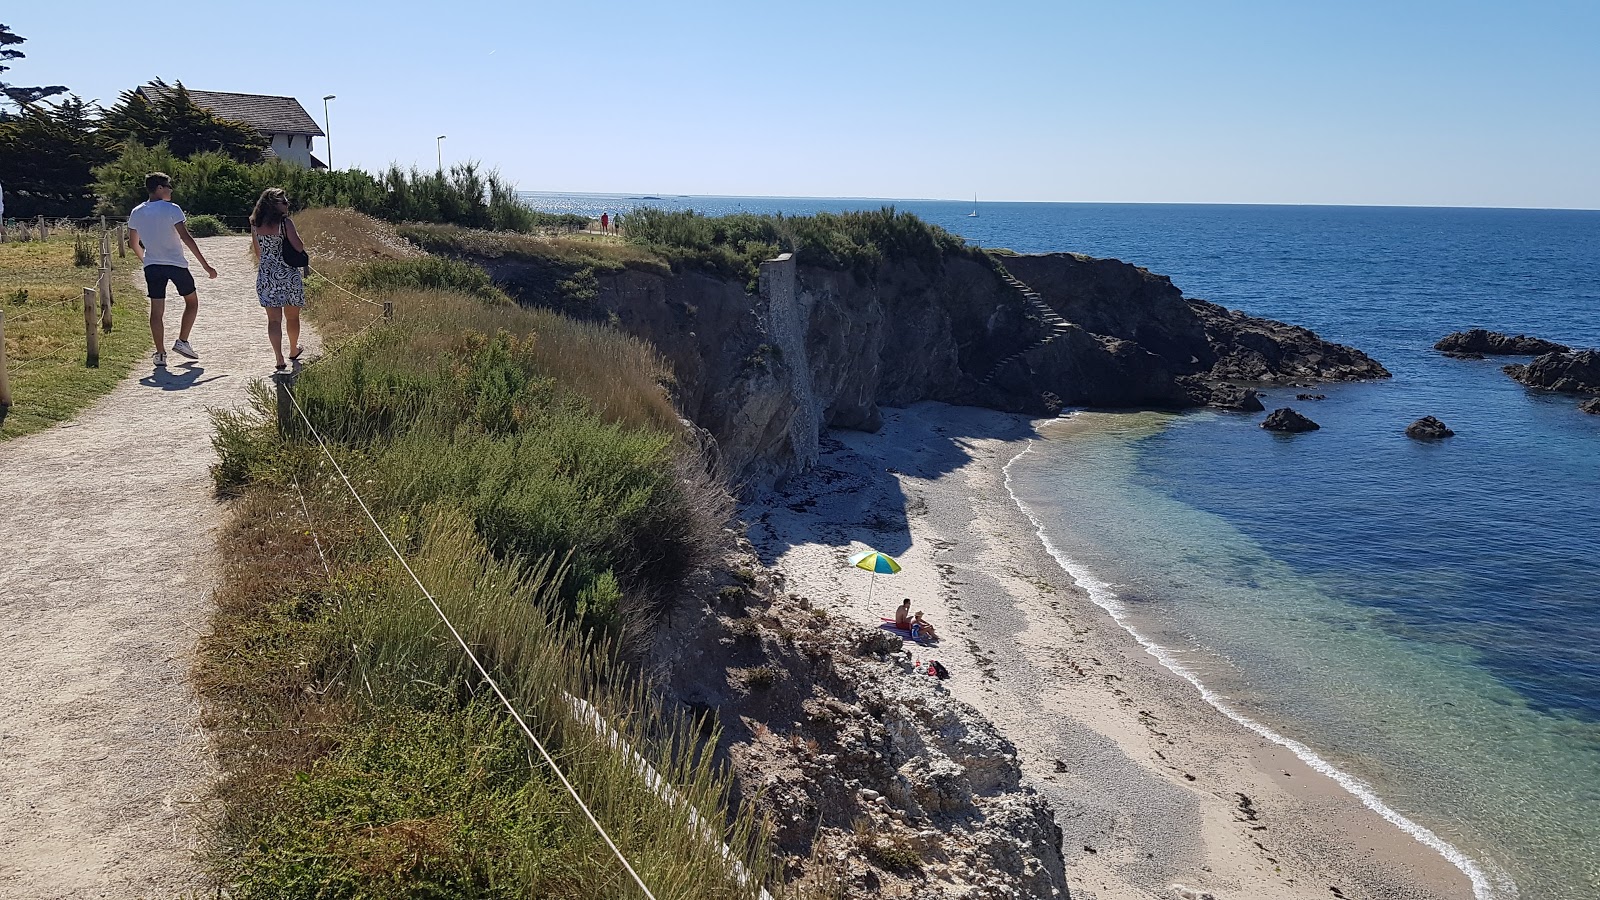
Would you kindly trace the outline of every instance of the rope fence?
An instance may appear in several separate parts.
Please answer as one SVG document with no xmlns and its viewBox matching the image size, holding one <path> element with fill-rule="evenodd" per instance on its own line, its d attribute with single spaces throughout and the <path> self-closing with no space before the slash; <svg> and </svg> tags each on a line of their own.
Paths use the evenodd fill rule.
<svg viewBox="0 0 1600 900">
<path fill-rule="evenodd" d="M 297 399 L 293 390 L 293 376 L 276 376 L 280 422 L 288 421 L 290 410 L 304 424 L 350 495 L 355 499 L 365 517 L 429 603 L 438 618 L 455 639 L 464 654 L 557 777 L 592 826 L 647 898 L 656 898 L 550 754 L 477 656 L 380 524 Z M 674 807 L 688 803 L 642 755 L 628 746 L 622 735 L 586 700 L 563 692 L 564 699 L 577 719 L 599 734 L 612 748 L 624 752 L 645 783 L 659 797 Z M 318 356 L 309 365 L 331 358 L 381 322 L 392 321 L 393 302 L 377 302 L 357 294 L 311 268 L 318 277 L 356 300 L 384 310 L 333 349 Z M 748 871 L 697 810 L 689 809 L 689 823 L 696 836 L 707 841 L 716 841 L 741 884 L 749 882 Z M 300 485 L 294 480 L 293 485 L 324 569 L 331 581 L 331 569 Z M 773 900 L 769 892 L 764 888 L 759 889 L 759 900 Z M 351 652 L 359 657 L 359 649 L 352 643 Z M 370 683 L 365 684 L 369 696 L 373 695 Z"/>
<path fill-rule="evenodd" d="M 649 900 L 656 898 L 554 759 L 468 643 L 380 524 L 298 401 L 286 380 L 278 380 L 280 397 L 286 397 L 346 488 L 356 501 L 370 524 L 426 599 L 439 619 L 461 648 L 466 657 L 541 756 L 628 874 Z"/>
</svg>

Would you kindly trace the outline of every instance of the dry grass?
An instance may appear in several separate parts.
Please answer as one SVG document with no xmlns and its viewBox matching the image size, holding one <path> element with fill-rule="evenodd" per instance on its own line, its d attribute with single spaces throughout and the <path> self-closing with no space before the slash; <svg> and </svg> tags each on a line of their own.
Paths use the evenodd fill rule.
<svg viewBox="0 0 1600 900">
<path fill-rule="evenodd" d="M 48 241 L 0 243 L 0 308 L 5 314 L 5 355 L 14 405 L 0 427 L 0 440 L 31 433 L 72 418 L 117 384 L 143 354 L 151 349 L 147 327 L 148 303 L 128 277 L 139 265 L 131 255 L 121 261 L 112 255 L 115 328 L 110 334 L 99 334 L 100 366 L 92 369 L 85 365 L 86 344 L 82 307 L 82 290 L 97 284 L 98 268 L 74 266 L 75 236 L 64 229 L 54 232 Z M 98 246 L 98 232 L 91 235 Z"/>
<path fill-rule="evenodd" d="M 629 561 L 692 555 L 696 535 L 721 533 L 727 497 L 678 442 L 679 421 L 661 385 L 666 368 L 649 347 L 616 331 L 445 291 L 386 292 L 396 318 L 300 373 L 295 391 L 415 570 L 660 897 L 749 900 L 756 885 L 738 883 L 718 838 L 761 880 L 771 873 L 766 826 L 750 808 L 731 808 L 728 775 L 714 768 L 698 724 L 656 702 L 597 630 L 579 632 L 587 606 L 618 590 L 667 591 Z M 616 863 L 495 701 L 421 596 L 363 519 L 314 446 L 274 427 L 269 396 L 260 393 L 253 411 L 218 414 L 219 485 L 240 495 L 237 516 L 223 540 L 228 568 L 197 674 L 226 775 L 219 789 L 226 807 L 216 865 L 233 897 L 390 896 L 633 896 Z M 385 246 L 350 233 L 361 220 L 330 213 L 306 223 L 307 239 L 351 259 Z M 319 326 L 354 331 L 372 314 L 366 304 L 322 301 Z M 584 698 L 617 733 L 605 736 L 574 714 L 566 696 Z M 642 757 L 684 798 L 664 802 L 637 770 Z M 299 484 L 328 556 L 328 573 L 300 515 Z M 717 825 L 709 832 L 689 824 L 692 812 Z M 645 618 L 638 602 L 622 618 Z"/>
<path fill-rule="evenodd" d="M 570 266 L 587 267 L 600 271 L 614 271 L 630 268 L 666 273 L 671 269 L 666 259 L 648 248 L 627 242 L 619 236 L 581 233 L 569 235 L 547 236 L 477 230 L 445 225 L 418 224 L 402 226 L 399 231 L 402 236 L 428 251 L 451 255 L 467 255 L 490 259 L 506 257 L 554 262 Z"/>
</svg>

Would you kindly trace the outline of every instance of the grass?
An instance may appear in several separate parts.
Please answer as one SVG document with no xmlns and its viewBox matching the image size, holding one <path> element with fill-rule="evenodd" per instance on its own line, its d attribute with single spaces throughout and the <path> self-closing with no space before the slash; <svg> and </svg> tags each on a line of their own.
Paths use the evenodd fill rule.
<svg viewBox="0 0 1600 900">
<path fill-rule="evenodd" d="M 754 282 L 760 262 L 783 252 L 793 252 L 800 263 L 855 273 L 865 278 L 884 261 L 913 261 L 936 267 L 945 256 L 958 255 L 981 259 L 981 251 L 966 245 L 962 239 L 911 215 L 887 206 L 879 210 L 792 217 L 740 213 L 710 218 L 691 211 L 667 211 L 648 207 L 633 211 L 627 218 L 627 241 L 647 247 L 671 261 L 673 267 L 694 267 Z"/>
<path fill-rule="evenodd" d="M 374 298 L 395 303 L 396 319 L 301 372 L 294 392 L 411 564 L 659 897 L 751 898 L 715 841 L 689 824 L 694 810 L 759 880 L 772 874 L 765 827 L 748 807 L 732 803 L 728 776 L 709 762 L 715 738 L 654 700 L 618 650 L 716 537 L 728 512 L 725 496 L 680 435 L 675 412 L 660 387 L 665 367 L 648 347 L 618 332 L 444 288 L 376 288 Z M 239 499 L 224 543 L 227 564 L 212 633 L 204 640 L 197 675 L 225 774 L 216 867 L 231 897 L 628 897 L 636 894 L 609 852 L 497 702 L 301 428 L 277 428 L 265 390 L 251 410 L 218 414 L 218 487 Z M 332 215 L 298 223 L 342 279 L 406 257 L 362 258 L 358 220 Z M 367 312 L 356 302 L 322 308 L 318 324 L 355 332 Z M 638 751 L 683 798 L 669 803 L 650 790 L 625 746 Z M 612 741 L 574 714 L 567 696 L 590 702 L 626 743 Z M 299 511 L 302 490 L 328 569 Z"/>
<path fill-rule="evenodd" d="M 0 440 L 32 433 L 73 418 L 114 387 L 150 348 L 147 302 L 130 282 L 127 274 L 138 267 L 132 255 L 120 260 L 113 253 L 114 330 L 99 337 L 99 368 L 87 368 L 81 290 L 96 283 L 97 269 L 74 266 L 76 235 L 57 230 L 48 241 L 16 242 L 14 238 L 0 245 L 0 308 L 5 314 L 5 352 L 13 405 L 0 426 Z M 98 234 L 90 241 L 98 248 Z"/>
</svg>

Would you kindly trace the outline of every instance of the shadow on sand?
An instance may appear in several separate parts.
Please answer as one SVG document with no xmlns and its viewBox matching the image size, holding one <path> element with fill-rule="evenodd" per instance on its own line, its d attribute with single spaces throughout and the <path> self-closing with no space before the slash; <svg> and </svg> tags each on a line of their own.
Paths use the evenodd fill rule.
<svg viewBox="0 0 1600 900">
<path fill-rule="evenodd" d="M 183 363 L 171 368 L 156 368 L 147 376 L 138 380 L 141 385 L 167 391 L 176 391 L 185 390 L 200 384 L 226 377 L 224 374 L 201 378 L 206 369 L 194 363 Z"/>
</svg>

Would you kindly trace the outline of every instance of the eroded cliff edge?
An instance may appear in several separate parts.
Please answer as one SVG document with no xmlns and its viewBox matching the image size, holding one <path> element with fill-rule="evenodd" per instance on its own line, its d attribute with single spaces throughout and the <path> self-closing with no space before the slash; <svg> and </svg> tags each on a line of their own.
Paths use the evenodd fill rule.
<svg viewBox="0 0 1600 900">
<path fill-rule="evenodd" d="M 610 322 L 654 344 L 675 367 L 677 400 L 685 415 L 715 438 L 728 474 L 745 489 L 761 489 L 809 466 L 817 459 L 819 434 L 827 428 L 877 430 L 881 407 L 931 400 L 1048 415 L 1064 406 L 1261 409 L 1250 385 L 1388 377 L 1385 367 L 1358 350 L 1323 340 L 1308 329 L 1251 316 L 1184 295 L 1167 277 L 1121 261 L 1072 254 L 1018 255 L 966 251 L 882 262 L 868 270 L 840 270 L 805 264 L 786 253 L 761 265 L 756 291 L 735 276 L 633 265 L 597 275 L 581 309 L 564 303 L 565 312 Z M 548 302 L 553 263 L 516 255 L 473 259 L 522 302 Z"/>
</svg>

